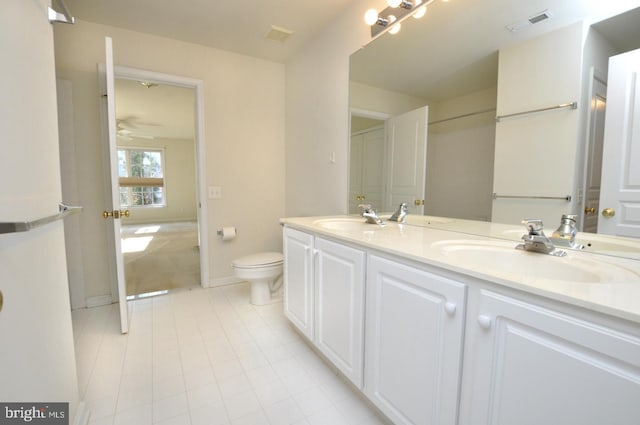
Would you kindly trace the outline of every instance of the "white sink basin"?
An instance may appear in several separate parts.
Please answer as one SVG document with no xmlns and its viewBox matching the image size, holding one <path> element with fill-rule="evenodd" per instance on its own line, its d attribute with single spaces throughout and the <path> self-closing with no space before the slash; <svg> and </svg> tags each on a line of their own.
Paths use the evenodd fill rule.
<svg viewBox="0 0 640 425">
<path fill-rule="evenodd" d="M 569 251 L 566 257 L 556 257 L 548 255 L 523 251 L 515 249 L 516 243 L 497 241 L 469 240 L 451 240 L 438 242 L 432 245 L 448 258 L 462 265 L 468 265 L 473 268 L 485 270 L 490 273 L 529 277 L 539 279 L 587 283 L 609 283 L 625 281 L 637 281 L 639 277 L 635 272 L 606 261 L 601 261 L 589 256 L 581 256 Z"/>
<path fill-rule="evenodd" d="M 314 221 L 313 225 L 330 230 L 340 230 L 344 231 L 355 230 L 375 230 L 381 228 L 381 226 L 374 224 L 366 223 L 364 218 L 360 217 L 349 218 L 345 217 L 346 218 L 335 218 L 319 219 Z"/>
</svg>

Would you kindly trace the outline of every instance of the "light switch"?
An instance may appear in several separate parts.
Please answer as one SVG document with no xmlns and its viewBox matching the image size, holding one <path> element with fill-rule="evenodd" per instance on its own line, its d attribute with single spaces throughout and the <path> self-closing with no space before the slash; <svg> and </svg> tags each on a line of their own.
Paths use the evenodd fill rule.
<svg viewBox="0 0 640 425">
<path fill-rule="evenodd" d="M 210 186 L 208 189 L 208 193 L 209 199 L 221 199 L 222 195 L 222 188 L 219 186 Z"/>
</svg>

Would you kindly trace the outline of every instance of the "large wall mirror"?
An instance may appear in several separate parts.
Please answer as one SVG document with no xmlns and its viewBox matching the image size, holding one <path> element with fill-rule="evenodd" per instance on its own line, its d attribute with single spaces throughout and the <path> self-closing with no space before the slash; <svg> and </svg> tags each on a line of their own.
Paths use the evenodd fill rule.
<svg viewBox="0 0 640 425">
<path fill-rule="evenodd" d="M 426 16 L 418 20 L 407 18 L 398 34 L 383 34 L 350 56 L 350 87 L 351 129 L 349 213 L 357 213 L 357 204 L 370 203 L 380 211 L 392 211 L 399 200 L 409 202 L 412 214 L 515 224 L 525 217 L 537 217 L 550 221 L 547 228 L 556 228 L 562 213 L 578 213 L 580 230 L 596 233 L 598 226 L 601 148 L 609 57 L 640 48 L 640 3 L 636 1 L 603 2 L 580 0 L 555 1 L 551 0 L 513 1 L 437 0 L 429 5 Z M 496 116 L 564 105 L 575 101 L 577 108 L 563 107 L 496 122 Z M 425 151 L 417 148 L 421 141 L 416 129 L 421 118 L 426 118 Z M 409 134 L 414 138 L 404 151 L 398 147 L 401 134 Z M 422 163 L 415 158 L 422 155 L 427 159 Z"/>
</svg>

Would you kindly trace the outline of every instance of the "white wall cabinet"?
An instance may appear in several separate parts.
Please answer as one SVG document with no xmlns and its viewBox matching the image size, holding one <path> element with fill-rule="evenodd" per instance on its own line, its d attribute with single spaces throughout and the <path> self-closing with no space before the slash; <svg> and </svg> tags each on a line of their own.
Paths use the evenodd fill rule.
<svg viewBox="0 0 640 425">
<path fill-rule="evenodd" d="M 284 315 L 308 338 L 313 341 L 314 333 L 314 311 L 313 307 L 314 299 L 313 269 L 312 265 L 313 259 L 313 247 L 314 237 L 310 234 L 289 228 L 285 228 L 283 245 L 284 249 Z"/>
<path fill-rule="evenodd" d="M 359 388 L 363 388 L 364 303 L 364 282 L 365 252 L 320 238 L 315 239 L 315 300 L 315 342 L 319 350 L 348 378 Z"/>
<path fill-rule="evenodd" d="M 368 257 L 367 276 L 365 366 L 365 394 L 396 424 L 455 425 L 457 417 L 463 341 L 464 315 L 466 289 L 465 285 L 431 273 L 387 259 L 372 255 Z"/>
<path fill-rule="evenodd" d="M 640 338 L 587 321 L 493 292 L 481 290 L 477 303 L 470 304 L 467 328 L 467 347 L 464 366 L 465 375 L 460 424 L 503 424 L 536 425 L 544 424 L 619 425 L 634 423 L 640 418 Z"/>
</svg>

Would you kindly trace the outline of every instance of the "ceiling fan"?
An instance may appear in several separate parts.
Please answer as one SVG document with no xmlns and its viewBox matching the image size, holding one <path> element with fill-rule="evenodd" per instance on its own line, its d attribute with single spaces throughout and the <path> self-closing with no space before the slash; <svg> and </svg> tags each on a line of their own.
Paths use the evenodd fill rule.
<svg viewBox="0 0 640 425">
<path fill-rule="evenodd" d="M 151 140 L 155 140 L 155 136 L 144 131 L 141 127 L 156 127 L 161 125 L 156 123 L 140 121 L 136 116 L 126 116 L 116 119 L 116 126 L 117 136 L 123 140 L 131 141 L 134 138 L 139 138 Z"/>
</svg>

